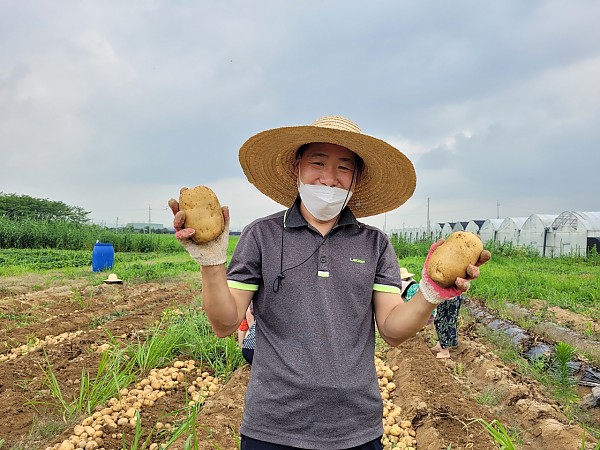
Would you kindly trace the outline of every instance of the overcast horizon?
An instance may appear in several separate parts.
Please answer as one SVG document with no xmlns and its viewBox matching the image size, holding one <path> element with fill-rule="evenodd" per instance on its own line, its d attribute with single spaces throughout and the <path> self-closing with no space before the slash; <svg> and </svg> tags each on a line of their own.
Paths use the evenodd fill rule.
<svg viewBox="0 0 600 450">
<path fill-rule="evenodd" d="M 564 211 L 600 211 L 600 125 L 600 2 L 519 1 L 489 2 L 327 1 L 280 2 L 276 1 L 168 2 L 164 1 L 28 2 L 0 0 L 0 143 L 0 191 L 63 202 L 89 211 L 92 222 L 112 226 L 134 222 L 172 224 L 167 202 L 182 186 L 209 185 L 231 212 L 231 230 L 239 230 L 254 219 L 282 209 L 246 181 L 238 161 L 238 148 L 252 135 L 269 128 L 307 124 L 324 115 L 340 114 L 359 124 L 363 132 L 389 142 L 411 158 L 417 172 L 417 188 L 412 198 L 395 211 L 360 220 L 388 230 L 420 225 L 449 222 L 560 213 Z"/>
</svg>

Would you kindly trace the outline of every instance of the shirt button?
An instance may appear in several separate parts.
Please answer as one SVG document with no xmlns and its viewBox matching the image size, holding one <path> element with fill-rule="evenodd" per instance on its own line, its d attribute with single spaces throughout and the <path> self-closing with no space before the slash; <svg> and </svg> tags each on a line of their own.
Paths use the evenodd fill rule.
<svg viewBox="0 0 600 450">
<path fill-rule="evenodd" d="M 321 256 L 320 258 L 320 262 L 323 263 L 324 263 L 328 260 L 327 259 L 325 256 Z"/>
</svg>

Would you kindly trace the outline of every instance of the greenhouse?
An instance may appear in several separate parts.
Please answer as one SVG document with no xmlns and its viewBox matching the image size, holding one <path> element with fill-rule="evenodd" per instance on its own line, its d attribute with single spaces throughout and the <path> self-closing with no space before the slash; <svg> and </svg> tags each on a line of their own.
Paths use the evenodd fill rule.
<svg viewBox="0 0 600 450">
<path fill-rule="evenodd" d="M 547 214 L 533 214 L 528 217 L 510 217 L 493 219 L 434 223 L 429 229 L 425 226 L 404 227 L 400 230 L 391 230 L 396 234 L 411 242 L 426 239 L 436 240 L 440 238 L 446 238 L 455 231 L 468 231 L 479 235 L 484 243 L 495 242 L 501 244 L 510 244 L 514 246 L 529 247 L 535 250 L 542 256 L 560 256 L 564 255 L 583 256 L 593 249 L 600 254 L 600 212 L 588 212 L 566 211 L 559 215 Z"/>
<path fill-rule="evenodd" d="M 545 256 L 549 255 L 554 238 L 553 234 L 551 231 L 551 226 L 558 215 L 542 214 L 533 214 L 525 221 L 521 229 L 520 238 L 520 245 L 530 247 L 536 250 L 540 255 Z"/>
<path fill-rule="evenodd" d="M 460 222 L 456 222 L 453 227 L 453 231 L 465 231 L 468 224 L 468 222 L 467 221 L 464 221 Z"/>
<path fill-rule="evenodd" d="M 480 232 L 481 227 L 485 221 L 486 220 L 472 220 L 467 223 L 467 224 L 465 228 L 465 231 L 467 231 L 477 234 L 481 233 Z"/>
<path fill-rule="evenodd" d="M 454 230 L 454 228 L 455 222 L 448 222 L 443 225 L 441 235 L 442 238 L 447 238 Z"/>
<path fill-rule="evenodd" d="M 524 223 L 527 219 L 527 217 L 506 217 L 499 227 L 497 231 L 496 237 L 496 241 L 500 243 L 511 243 L 515 246 L 520 245 L 519 237 L 521 229 Z"/>
<path fill-rule="evenodd" d="M 417 226 L 413 227 L 405 227 L 400 230 L 392 230 L 392 233 L 398 234 L 400 236 L 404 239 L 410 242 L 414 242 L 422 238 L 426 233 L 426 229 L 421 226 Z"/>
<path fill-rule="evenodd" d="M 496 241 L 496 237 L 498 229 L 504 220 L 505 219 L 487 219 L 482 225 L 479 232 L 481 238 L 484 243 L 491 241 Z"/>
<path fill-rule="evenodd" d="M 556 217 L 551 225 L 553 237 L 551 252 L 553 256 L 571 255 L 582 256 L 586 255 L 587 251 L 595 246 L 597 252 L 600 245 L 600 212 L 587 212 L 565 211 Z"/>
</svg>

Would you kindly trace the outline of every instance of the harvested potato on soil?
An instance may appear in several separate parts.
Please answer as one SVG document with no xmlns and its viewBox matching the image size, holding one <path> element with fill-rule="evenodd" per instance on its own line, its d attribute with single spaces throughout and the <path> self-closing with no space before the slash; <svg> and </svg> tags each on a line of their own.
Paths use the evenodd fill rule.
<svg viewBox="0 0 600 450">
<path fill-rule="evenodd" d="M 483 244 L 480 238 L 474 233 L 462 231 L 458 231 L 453 233 L 432 253 L 428 263 L 427 272 L 430 278 L 440 286 L 446 288 L 452 286 L 458 277 L 465 278 L 467 274 L 467 268 L 469 264 L 475 264 L 478 260 L 483 250 Z"/>
<path fill-rule="evenodd" d="M 224 220 L 223 215 L 219 201 L 215 193 L 209 188 L 205 186 L 197 186 L 190 189 L 184 188 L 180 191 L 179 204 L 179 209 L 185 212 L 185 219 L 184 228 L 194 228 L 195 234 L 190 238 L 195 242 L 199 244 L 210 242 L 220 235 L 224 229 Z"/>
</svg>

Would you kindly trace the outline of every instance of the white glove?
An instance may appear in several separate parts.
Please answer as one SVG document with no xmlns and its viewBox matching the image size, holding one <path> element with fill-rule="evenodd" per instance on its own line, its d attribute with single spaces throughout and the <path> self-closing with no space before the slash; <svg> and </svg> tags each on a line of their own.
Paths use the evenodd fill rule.
<svg viewBox="0 0 600 450">
<path fill-rule="evenodd" d="M 174 199 L 170 199 L 169 205 L 174 214 L 174 219 L 173 224 L 176 231 L 175 235 L 177 239 L 195 261 L 202 266 L 210 266 L 223 264 L 226 262 L 229 239 L 229 225 L 230 221 L 229 214 L 229 210 L 227 206 L 222 207 L 225 225 L 224 230 L 218 237 L 211 241 L 203 244 L 198 244 L 189 238 L 196 232 L 191 228 L 182 228 L 185 221 L 185 213 L 179 210 L 179 203 Z"/>
<path fill-rule="evenodd" d="M 178 238 L 178 240 L 196 262 L 202 266 L 210 266 L 223 264 L 226 262 L 229 239 L 229 221 L 227 221 L 223 232 L 215 239 L 207 243 L 201 244 L 197 244 L 189 238 Z"/>
</svg>

